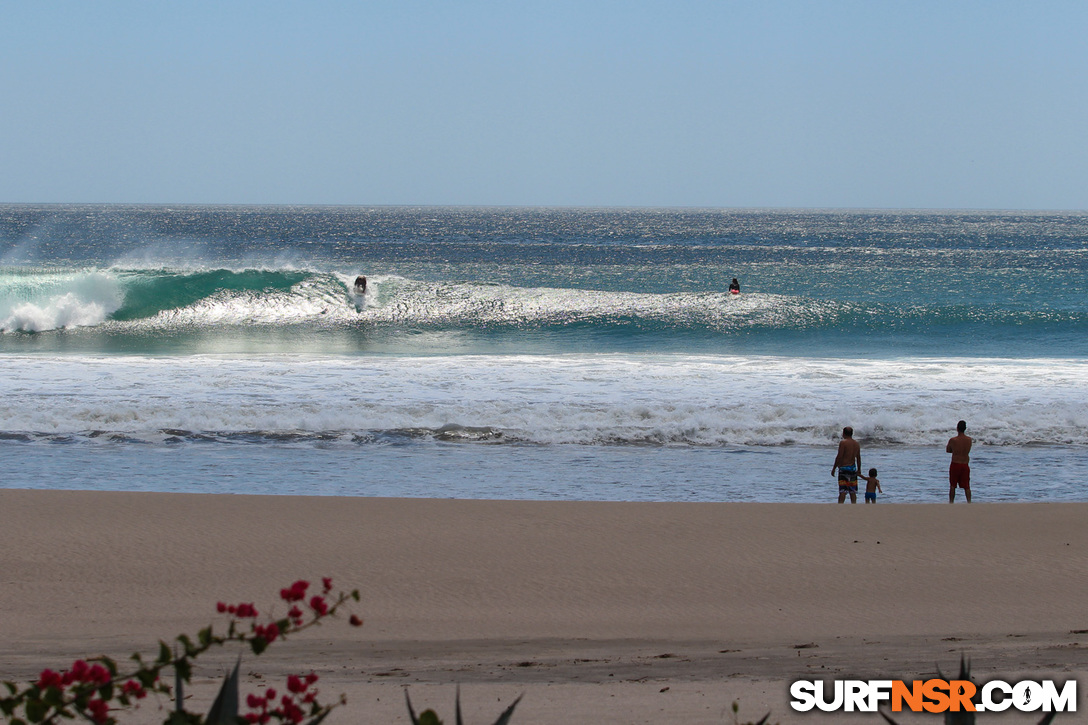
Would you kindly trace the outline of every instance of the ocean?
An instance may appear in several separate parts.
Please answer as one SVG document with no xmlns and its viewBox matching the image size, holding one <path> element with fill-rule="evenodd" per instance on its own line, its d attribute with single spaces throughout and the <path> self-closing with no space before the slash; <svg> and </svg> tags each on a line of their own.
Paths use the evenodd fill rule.
<svg viewBox="0 0 1088 725">
<path fill-rule="evenodd" d="M 841 429 L 850 424 L 862 445 L 862 468 L 878 467 L 885 503 L 947 501 L 948 440 L 961 418 L 974 438 L 972 481 L 975 501 L 1088 501 L 1088 213 L 764 210 L 0 205 L 0 450 L 3 488 L 568 500 L 833 502 L 838 491 L 831 469 Z M 367 295 L 351 294 L 358 274 L 368 276 Z M 742 294 L 727 293 L 736 277 Z"/>
</svg>

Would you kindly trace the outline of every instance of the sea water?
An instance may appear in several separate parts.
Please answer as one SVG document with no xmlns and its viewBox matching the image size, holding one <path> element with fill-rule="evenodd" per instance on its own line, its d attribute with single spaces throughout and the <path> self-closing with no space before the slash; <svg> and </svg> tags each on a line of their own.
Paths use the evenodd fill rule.
<svg viewBox="0 0 1088 725">
<path fill-rule="evenodd" d="M 1088 500 L 1088 215 L 1077 213 L 299 207 L 161 207 L 0 205 L 0 453 L 6 461 L 0 487 L 567 500 L 834 501 L 838 490 L 831 470 L 840 431 L 850 424 L 861 443 L 863 469 L 878 467 L 886 502 L 946 501 L 948 456 L 943 447 L 961 418 L 974 438 L 972 477 L 975 501 Z M 357 298 L 350 288 L 359 273 L 368 276 L 368 294 Z M 727 293 L 735 276 L 743 293 Z"/>
</svg>

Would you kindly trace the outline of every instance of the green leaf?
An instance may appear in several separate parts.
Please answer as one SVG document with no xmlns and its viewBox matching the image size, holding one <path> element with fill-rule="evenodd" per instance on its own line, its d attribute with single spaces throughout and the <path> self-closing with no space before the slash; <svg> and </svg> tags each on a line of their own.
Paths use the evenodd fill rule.
<svg viewBox="0 0 1088 725">
<path fill-rule="evenodd" d="M 194 657 L 197 653 L 197 647 L 192 642 L 190 638 L 187 635 L 183 634 L 177 637 L 177 640 L 183 645 L 186 657 Z"/>
<path fill-rule="evenodd" d="M 27 700 L 25 707 L 26 714 L 30 721 L 34 723 L 39 723 L 43 721 L 50 708 L 42 701 L 37 699 Z"/>
<path fill-rule="evenodd" d="M 206 648 L 210 646 L 212 639 L 212 627 L 208 626 L 198 632 L 198 639 L 201 645 Z"/>
<path fill-rule="evenodd" d="M 356 589 L 351 592 L 351 597 L 357 602 L 361 601 L 360 600 L 360 596 L 359 591 Z"/>
<path fill-rule="evenodd" d="M 100 656 L 93 659 L 103 664 L 109 672 L 112 677 L 116 677 L 118 673 L 117 663 L 112 658 L 105 656 Z"/>
<path fill-rule="evenodd" d="M 155 663 L 163 665 L 170 663 L 173 658 L 172 656 L 170 647 L 164 642 L 160 640 L 159 644 L 160 648 L 158 657 Z"/>
<path fill-rule="evenodd" d="M 419 718 L 419 725 L 442 725 L 442 721 L 438 717 L 434 710 L 429 709 L 423 712 L 422 712 Z"/>
<path fill-rule="evenodd" d="M 255 637 L 250 640 L 249 641 L 251 649 L 255 655 L 259 655 L 267 648 L 269 643 L 263 637 Z"/>
<path fill-rule="evenodd" d="M 332 711 L 331 708 L 326 709 L 317 716 L 307 722 L 306 725 L 320 725 L 329 714 Z"/>
</svg>

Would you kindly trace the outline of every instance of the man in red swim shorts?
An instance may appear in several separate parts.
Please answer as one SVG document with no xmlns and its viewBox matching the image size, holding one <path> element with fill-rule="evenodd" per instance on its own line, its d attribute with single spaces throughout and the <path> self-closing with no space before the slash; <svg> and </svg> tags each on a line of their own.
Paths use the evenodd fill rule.
<svg viewBox="0 0 1088 725">
<path fill-rule="evenodd" d="M 973 441 L 971 437 L 965 435 L 966 421 L 960 420 L 957 425 L 957 435 L 949 440 L 946 446 L 946 451 L 952 455 L 949 473 L 950 486 L 949 491 L 949 503 L 954 503 L 957 487 L 964 489 L 967 502 L 971 503 L 969 455 Z"/>
</svg>

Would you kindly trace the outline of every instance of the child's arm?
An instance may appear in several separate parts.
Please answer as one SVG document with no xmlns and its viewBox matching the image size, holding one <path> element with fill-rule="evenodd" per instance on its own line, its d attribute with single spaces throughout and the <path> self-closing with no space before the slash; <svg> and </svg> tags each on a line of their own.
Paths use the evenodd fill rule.
<svg viewBox="0 0 1088 725">
<path fill-rule="evenodd" d="M 880 493 L 884 493 L 881 486 L 879 480 L 875 479 L 874 480 L 877 489 Z"/>
<path fill-rule="evenodd" d="M 859 472 L 858 474 L 858 478 L 859 478 L 867 482 L 867 484 L 870 480 L 874 480 L 869 477 L 864 475 Z"/>
</svg>

